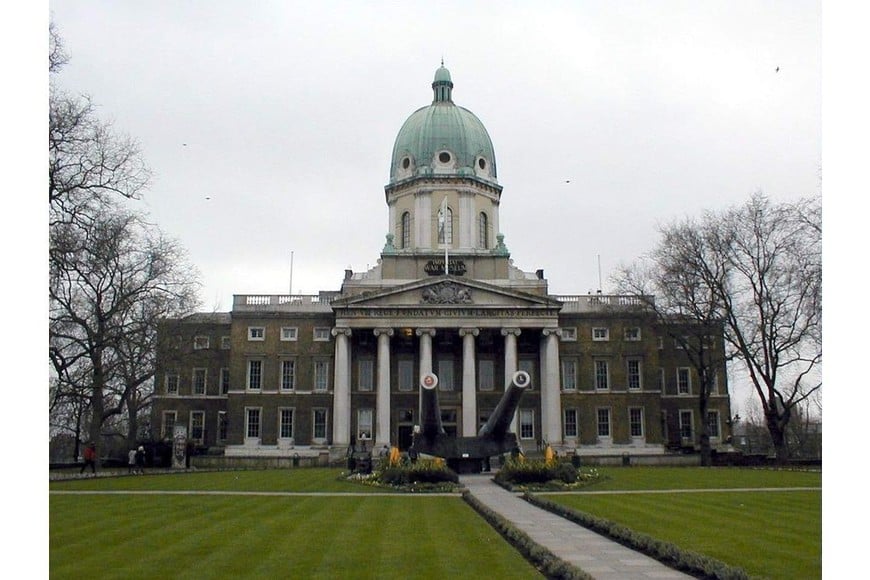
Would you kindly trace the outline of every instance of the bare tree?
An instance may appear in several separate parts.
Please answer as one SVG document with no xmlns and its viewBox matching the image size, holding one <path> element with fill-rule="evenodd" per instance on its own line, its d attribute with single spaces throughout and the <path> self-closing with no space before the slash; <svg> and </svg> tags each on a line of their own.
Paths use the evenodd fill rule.
<svg viewBox="0 0 870 580">
<path fill-rule="evenodd" d="M 742 362 L 758 397 L 778 460 L 785 461 L 788 457 L 786 430 L 794 409 L 820 389 L 821 341 L 821 207 L 818 198 L 803 199 L 795 203 L 773 204 L 759 192 L 742 205 L 720 213 L 708 212 L 702 218 L 662 227 L 659 244 L 649 260 L 649 271 L 657 291 L 668 297 L 667 304 L 679 313 L 702 322 L 709 321 L 707 313 L 696 308 L 696 293 L 685 293 L 683 287 L 700 288 L 701 306 L 709 302 L 710 312 L 723 321 L 729 356 Z"/>
</svg>

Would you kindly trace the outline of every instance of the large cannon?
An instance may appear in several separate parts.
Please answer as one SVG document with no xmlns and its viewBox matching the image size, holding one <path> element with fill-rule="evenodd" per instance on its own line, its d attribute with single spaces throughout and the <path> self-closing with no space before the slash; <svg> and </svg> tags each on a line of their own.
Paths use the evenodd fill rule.
<svg viewBox="0 0 870 580">
<path fill-rule="evenodd" d="M 458 472 L 480 472 L 484 466 L 488 466 L 490 457 L 511 452 L 518 446 L 516 435 L 508 430 L 523 393 L 531 384 L 530 375 L 524 371 L 517 371 L 512 377 L 511 382 L 491 415 L 476 436 L 464 437 L 448 435 L 443 428 L 437 390 L 438 378 L 433 374 L 424 375 L 421 380 L 421 424 L 413 438 L 413 447 L 417 452 L 443 458 L 451 468 Z"/>
</svg>

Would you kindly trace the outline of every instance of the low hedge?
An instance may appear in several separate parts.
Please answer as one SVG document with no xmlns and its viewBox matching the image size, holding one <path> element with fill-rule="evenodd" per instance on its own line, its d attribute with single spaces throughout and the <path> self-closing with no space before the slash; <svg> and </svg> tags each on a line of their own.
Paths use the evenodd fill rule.
<svg viewBox="0 0 870 580">
<path fill-rule="evenodd" d="M 652 557 L 670 567 L 701 578 L 720 580 L 747 580 L 751 577 L 743 569 L 729 565 L 710 557 L 683 549 L 675 545 L 638 532 L 609 520 L 570 508 L 526 492 L 523 497 L 532 504 L 569 520 L 615 541 L 623 545 Z"/>
<path fill-rule="evenodd" d="M 461 497 L 477 512 L 503 537 L 545 576 L 549 579 L 580 580 L 592 580 L 593 577 L 575 566 L 561 559 L 550 551 L 533 540 L 504 517 L 487 507 L 470 493 L 466 490 Z"/>
</svg>

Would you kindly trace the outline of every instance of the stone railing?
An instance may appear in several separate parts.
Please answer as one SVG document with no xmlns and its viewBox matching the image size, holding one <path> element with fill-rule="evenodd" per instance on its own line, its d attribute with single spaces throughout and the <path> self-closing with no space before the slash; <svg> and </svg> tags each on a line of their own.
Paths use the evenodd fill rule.
<svg viewBox="0 0 870 580">
<path fill-rule="evenodd" d="M 562 312 L 590 312 L 606 310 L 628 310 L 645 309 L 654 303 L 654 296 L 615 295 L 589 294 L 587 295 L 554 295 L 550 297 L 563 303 Z"/>
<path fill-rule="evenodd" d="M 331 311 L 330 305 L 333 299 L 338 296 L 339 292 L 323 292 L 317 295 L 233 295 L 233 312 L 279 311 L 320 311 L 327 312 Z"/>
</svg>

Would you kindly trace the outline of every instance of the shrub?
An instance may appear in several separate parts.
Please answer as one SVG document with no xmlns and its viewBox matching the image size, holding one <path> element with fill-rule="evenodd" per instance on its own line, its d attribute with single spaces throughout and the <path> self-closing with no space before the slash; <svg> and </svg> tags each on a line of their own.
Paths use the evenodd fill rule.
<svg viewBox="0 0 870 580">
<path fill-rule="evenodd" d="M 419 483 L 459 483 L 458 475 L 443 464 L 445 463 L 435 460 L 421 460 L 415 463 L 406 463 L 384 467 L 377 475 L 377 479 L 383 484 L 397 486 L 402 486 Z"/>
<path fill-rule="evenodd" d="M 560 463 L 554 469 L 554 479 L 558 479 L 567 484 L 575 483 L 578 479 L 578 472 L 576 467 L 570 463 Z"/>
</svg>

